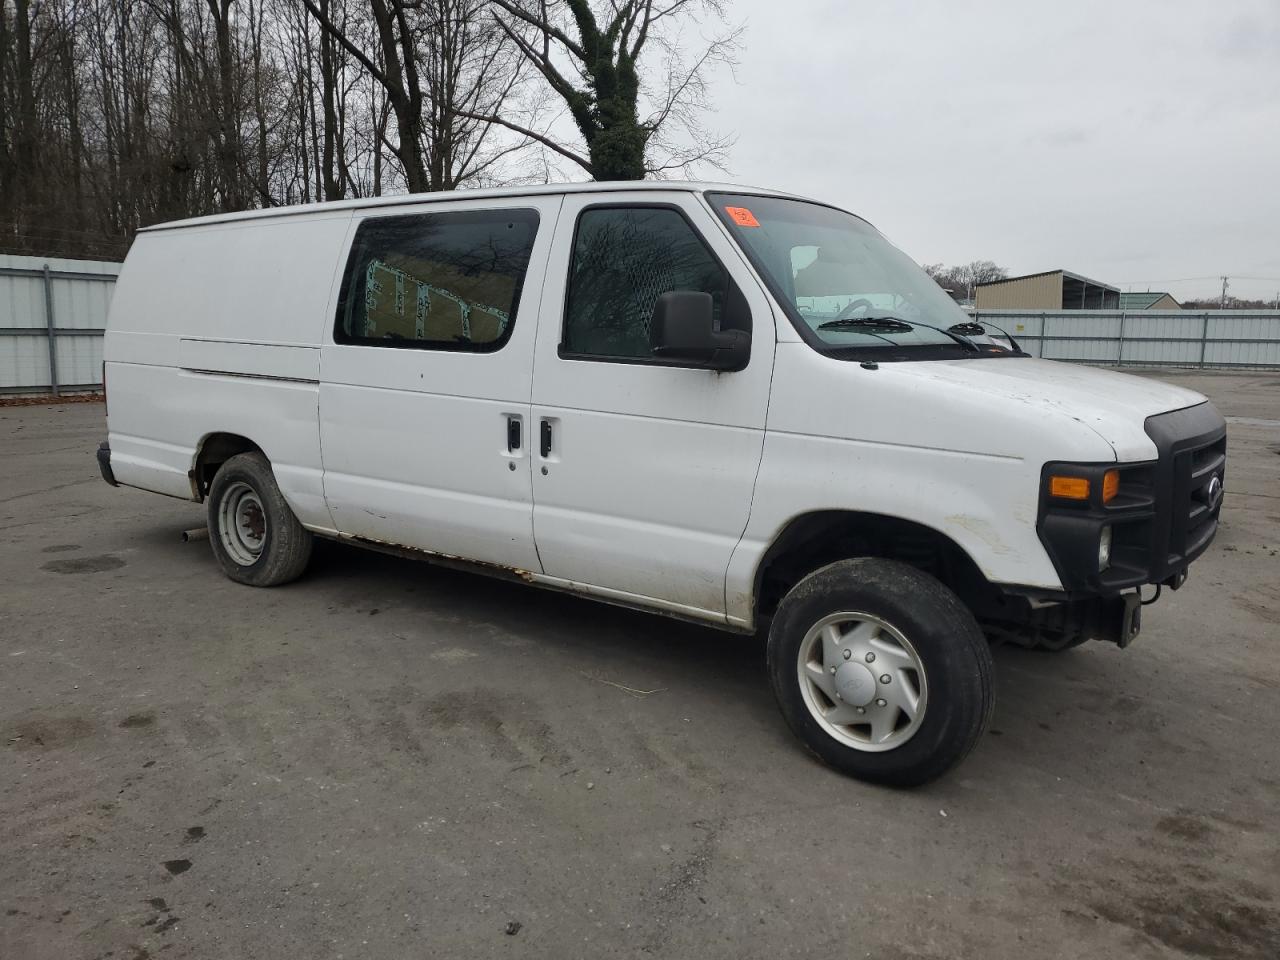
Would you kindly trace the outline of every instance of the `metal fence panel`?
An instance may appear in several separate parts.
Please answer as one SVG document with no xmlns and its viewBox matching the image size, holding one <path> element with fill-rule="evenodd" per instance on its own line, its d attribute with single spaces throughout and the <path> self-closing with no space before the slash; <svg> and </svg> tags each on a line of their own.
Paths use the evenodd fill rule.
<svg viewBox="0 0 1280 960">
<path fill-rule="evenodd" d="M 1209 342 L 1206 346 L 1204 366 L 1213 367 L 1239 366 L 1280 368 L 1280 342 L 1262 343 L 1226 340 L 1217 342 Z"/>
<path fill-rule="evenodd" d="M 0 393 L 48 391 L 56 395 L 63 389 L 84 390 L 101 386 L 102 339 L 114 284 L 121 267 L 118 263 L 0 255 Z"/>
<path fill-rule="evenodd" d="M 999 325 L 1013 334 L 1030 354 L 1051 359 L 1093 364 L 1217 368 L 1280 368 L 1280 311 L 1109 311 L 1087 310 L 1047 311 L 988 310 L 973 313 L 975 318 Z M 120 263 L 0 255 L 0 392 L 57 392 L 63 388 L 82 389 L 101 386 L 102 336 Z"/>
<path fill-rule="evenodd" d="M 96 387 L 101 385 L 104 341 L 102 335 L 86 336 L 71 336 L 59 335 L 57 345 L 57 356 L 58 382 L 63 388 L 76 387 Z"/>
<path fill-rule="evenodd" d="M 0 275 L 0 306 L 4 309 L 0 316 L 0 325 L 8 327 L 29 327 L 42 329 L 46 326 L 43 283 L 42 279 L 38 277 Z"/>
<path fill-rule="evenodd" d="M 1013 333 L 1028 353 L 1045 358 L 1095 364 L 1213 368 L 1280 368 L 1280 311 L 1024 311 L 972 311 L 979 323 L 984 319 Z"/>
<path fill-rule="evenodd" d="M 39 392 L 49 389 L 47 337 L 41 332 L 33 335 L 4 336 L 0 341 L 0 383 L 7 392 Z"/>
<path fill-rule="evenodd" d="M 55 316 L 61 329 L 105 329 L 114 282 L 94 282 L 82 280 L 59 279 L 55 272 L 52 276 L 52 286 Z"/>
</svg>

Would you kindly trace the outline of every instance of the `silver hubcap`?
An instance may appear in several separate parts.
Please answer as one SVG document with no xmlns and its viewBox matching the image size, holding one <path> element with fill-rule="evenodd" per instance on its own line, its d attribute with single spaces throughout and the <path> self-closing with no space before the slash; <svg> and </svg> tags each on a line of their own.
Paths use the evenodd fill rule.
<svg viewBox="0 0 1280 960">
<path fill-rule="evenodd" d="M 812 716 L 835 740 L 861 751 L 878 752 L 898 748 L 917 732 L 926 710 L 928 688 L 923 664 L 913 646 L 896 628 L 869 614 L 845 611 L 822 619 L 810 629 L 800 646 L 797 667 L 803 699 Z"/>
<path fill-rule="evenodd" d="M 261 502 L 256 492 L 247 483 L 235 482 L 229 486 L 222 499 L 219 510 L 218 534 L 227 553 L 240 566 L 250 566 L 259 559 L 265 542 L 266 532 L 266 521 Z"/>
</svg>

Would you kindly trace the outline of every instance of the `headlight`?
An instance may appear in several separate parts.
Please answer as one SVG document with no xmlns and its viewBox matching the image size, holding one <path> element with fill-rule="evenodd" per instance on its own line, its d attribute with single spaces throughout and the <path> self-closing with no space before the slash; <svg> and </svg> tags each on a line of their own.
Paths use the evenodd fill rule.
<svg viewBox="0 0 1280 960">
<path fill-rule="evenodd" d="M 1054 474 L 1049 477 L 1049 494 L 1056 498 L 1081 501 L 1089 501 L 1091 494 L 1091 482 L 1088 477 L 1069 474 Z M 1102 504 L 1109 503 L 1118 495 L 1120 480 L 1119 470 L 1111 469 L 1102 474 L 1101 491 Z"/>
<path fill-rule="evenodd" d="M 1095 463 L 1047 462 L 1041 469 L 1037 530 L 1066 592 L 1113 594 L 1148 581 L 1144 558 L 1153 541 L 1156 520 L 1157 462 L 1145 461 L 1118 465 L 1113 462 Z"/>
</svg>

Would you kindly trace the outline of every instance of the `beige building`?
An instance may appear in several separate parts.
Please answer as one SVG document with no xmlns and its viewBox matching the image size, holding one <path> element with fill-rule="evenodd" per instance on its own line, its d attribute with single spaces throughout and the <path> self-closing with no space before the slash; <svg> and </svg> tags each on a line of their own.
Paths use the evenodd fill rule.
<svg viewBox="0 0 1280 960">
<path fill-rule="evenodd" d="M 1118 288 L 1063 270 L 1055 270 L 980 284 L 975 287 L 975 308 L 979 310 L 1000 309 L 1035 310 L 1091 309 L 1119 309 L 1121 293 Z"/>
</svg>

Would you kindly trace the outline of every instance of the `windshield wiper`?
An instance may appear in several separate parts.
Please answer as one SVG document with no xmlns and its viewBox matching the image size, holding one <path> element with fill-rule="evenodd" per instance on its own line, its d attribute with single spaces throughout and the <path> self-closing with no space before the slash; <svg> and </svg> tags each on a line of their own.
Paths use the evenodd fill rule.
<svg viewBox="0 0 1280 960">
<path fill-rule="evenodd" d="M 913 329 L 912 325 L 895 316 L 872 316 L 870 317 L 846 318 L 836 319 L 819 324 L 818 330 L 858 328 L 865 328 L 872 331 L 895 332 L 909 332 Z"/>
<path fill-rule="evenodd" d="M 984 352 L 977 344 L 962 335 L 943 328 L 917 321 L 908 322 L 891 315 L 839 319 L 826 322 L 818 326 L 818 330 L 862 327 L 883 332 L 909 332 L 916 326 L 936 331 L 977 353 Z"/>
<path fill-rule="evenodd" d="M 973 321 L 956 324 L 949 328 L 950 332 L 967 337 L 980 336 L 986 336 L 991 337 L 992 343 L 1004 349 L 986 329 L 983 325 Z M 988 325 L 995 328 L 1009 343 L 1008 351 L 1023 353 L 1019 344 L 1009 333 L 993 323 L 987 321 Z"/>
<path fill-rule="evenodd" d="M 941 333 L 953 339 L 960 344 L 969 348 L 974 352 L 981 354 L 984 350 L 976 343 L 964 336 L 947 329 L 917 321 L 912 321 L 915 325 L 924 327 Z"/>
</svg>

